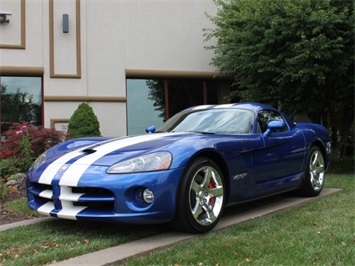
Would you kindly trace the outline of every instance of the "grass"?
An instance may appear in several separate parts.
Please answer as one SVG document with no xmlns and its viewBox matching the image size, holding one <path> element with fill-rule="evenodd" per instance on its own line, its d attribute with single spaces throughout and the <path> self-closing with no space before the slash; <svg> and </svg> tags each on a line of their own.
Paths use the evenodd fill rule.
<svg viewBox="0 0 355 266">
<path fill-rule="evenodd" d="M 221 231 L 205 235 L 187 243 L 181 243 L 162 251 L 156 252 L 149 256 L 130 260 L 125 263 L 126 266 L 139 265 L 350 265 L 355 265 L 355 207 L 355 182 L 354 175 L 329 175 L 326 186 L 342 188 L 342 192 L 321 199 L 296 208 L 243 223 Z"/>
<path fill-rule="evenodd" d="M 45 222 L 38 224 L 20 227 L 4 231 L 0 233 L 0 265 L 43 265 L 55 261 L 59 261 L 84 254 L 138 239 L 158 233 L 165 229 L 160 226 L 141 227 L 135 226 L 121 226 L 109 224 L 95 223 L 82 223 L 74 221 L 62 220 L 53 220 L 55 221 Z"/>
<path fill-rule="evenodd" d="M 204 235 L 187 242 L 183 242 L 145 257 L 128 260 L 125 265 L 296 265 L 355 265 L 355 239 L 354 232 L 355 211 L 354 207 L 355 199 L 355 182 L 354 175 L 327 175 L 326 187 L 332 187 L 343 188 L 342 192 L 321 199 L 296 208 L 243 223 L 224 230 Z M 155 234 L 169 230 L 164 226 L 125 226 L 95 223 L 80 223 L 76 221 L 55 220 L 53 221 L 8 230 L 0 233 L 0 265 L 41 265 L 66 259 Z"/>
<path fill-rule="evenodd" d="M 7 209 L 11 211 L 13 213 L 21 213 L 30 216 L 37 217 L 38 215 L 28 208 L 26 204 L 27 198 L 21 198 L 7 203 Z"/>
</svg>

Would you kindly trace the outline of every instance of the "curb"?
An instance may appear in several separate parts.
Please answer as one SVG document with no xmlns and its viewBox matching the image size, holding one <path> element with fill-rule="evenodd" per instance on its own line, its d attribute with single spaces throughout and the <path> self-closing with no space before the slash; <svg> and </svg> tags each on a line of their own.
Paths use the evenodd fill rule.
<svg viewBox="0 0 355 266">
<path fill-rule="evenodd" d="M 44 217 L 42 218 L 37 218 L 26 220 L 21 221 L 8 224 L 0 225 L 0 232 L 3 231 L 14 228 L 22 226 L 25 226 L 39 223 L 44 222 L 53 221 L 57 219 L 55 218 L 48 217 Z"/>
</svg>

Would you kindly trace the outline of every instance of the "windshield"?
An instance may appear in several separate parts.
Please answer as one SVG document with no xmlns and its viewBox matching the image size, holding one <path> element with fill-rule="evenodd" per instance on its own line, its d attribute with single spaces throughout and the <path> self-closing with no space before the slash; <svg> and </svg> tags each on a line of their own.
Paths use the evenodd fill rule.
<svg viewBox="0 0 355 266">
<path fill-rule="evenodd" d="M 189 113 L 178 113 L 166 122 L 158 131 L 173 132 L 184 132 L 188 131 L 206 133 L 251 133 L 253 129 L 254 114 L 251 110 L 235 109 L 206 109 L 204 110 L 193 111 Z"/>
</svg>

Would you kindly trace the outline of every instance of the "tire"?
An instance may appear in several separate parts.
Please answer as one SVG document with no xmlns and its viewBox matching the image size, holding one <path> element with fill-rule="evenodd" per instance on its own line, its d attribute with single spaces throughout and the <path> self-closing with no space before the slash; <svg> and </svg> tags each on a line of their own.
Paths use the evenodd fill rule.
<svg viewBox="0 0 355 266">
<path fill-rule="evenodd" d="M 190 163 L 183 175 L 180 184 L 177 199 L 177 210 L 173 225 L 175 229 L 189 233 L 204 233 L 213 229 L 218 222 L 222 214 L 225 202 L 225 185 L 222 173 L 218 166 L 210 159 L 199 157 Z"/>
<path fill-rule="evenodd" d="M 325 172 L 326 168 L 324 162 L 324 157 L 322 152 L 319 147 L 313 146 L 310 151 L 307 157 L 306 164 L 304 179 L 301 186 L 300 191 L 302 195 L 310 197 L 318 196 L 322 190 L 325 180 Z"/>
</svg>

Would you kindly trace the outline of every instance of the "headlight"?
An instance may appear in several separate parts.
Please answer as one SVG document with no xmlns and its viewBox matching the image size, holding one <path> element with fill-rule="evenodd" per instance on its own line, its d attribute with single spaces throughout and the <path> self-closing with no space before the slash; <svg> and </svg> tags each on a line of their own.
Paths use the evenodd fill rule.
<svg viewBox="0 0 355 266">
<path fill-rule="evenodd" d="M 152 171 L 165 170 L 169 168 L 172 160 L 172 155 L 168 152 L 156 152 L 131 159 L 112 165 L 106 172 L 110 174 L 131 173 L 140 172 Z"/>
<path fill-rule="evenodd" d="M 35 170 L 39 168 L 41 164 L 43 164 L 45 162 L 46 158 L 47 151 L 44 152 L 37 158 L 33 164 L 34 165 L 32 166 L 34 170 L 35 168 Z"/>
</svg>

